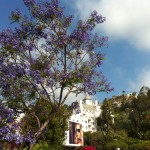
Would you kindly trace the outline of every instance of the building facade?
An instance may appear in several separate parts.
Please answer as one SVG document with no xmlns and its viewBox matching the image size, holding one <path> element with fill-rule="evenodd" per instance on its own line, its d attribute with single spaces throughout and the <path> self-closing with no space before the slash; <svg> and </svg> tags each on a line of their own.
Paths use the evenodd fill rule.
<svg viewBox="0 0 150 150">
<path fill-rule="evenodd" d="M 71 105 L 73 112 L 72 110 L 72 115 L 70 117 L 70 121 L 75 122 L 82 124 L 82 130 L 85 132 L 90 131 L 92 132 L 97 131 L 97 125 L 96 118 L 100 115 L 101 111 L 101 106 L 96 99 L 94 102 L 86 92 L 84 100 L 80 100 L 72 103 L 72 107 Z"/>
</svg>

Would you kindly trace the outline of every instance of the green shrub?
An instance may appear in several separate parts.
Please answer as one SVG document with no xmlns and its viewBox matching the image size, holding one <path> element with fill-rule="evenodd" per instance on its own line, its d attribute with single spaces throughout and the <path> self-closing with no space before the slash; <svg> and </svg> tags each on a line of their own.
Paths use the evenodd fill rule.
<svg viewBox="0 0 150 150">
<path fill-rule="evenodd" d="M 150 131 L 146 131 L 144 132 L 139 132 L 138 134 L 138 138 L 144 140 L 150 140 Z"/>
<path fill-rule="evenodd" d="M 96 147 L 96 150 L 105 150 L 104 147 L 106 144 L 106 143 L 114 141 L 113 140 L 113 139 L 111 135 L 107 135 L 107 136 L 102 133 L 104 132 L 98 131 L 96 132 L 92 132 L 94 133 L 89 132 L 85 132 L 84 135 L 84 144 L 88 146 L 92 145 L 92 146 Z"/>
<path fill-rule="evenodd" d="M 140 142 L 140 140 L 139 139 L 131 138 L 126 138 L 125 143 L 129 144 L 127 145 L 129 146 L 133 144 L 136 144 Z"/>
<path fill-rule="evenodd" d="M 132 144 L 129 146 L 129 150 L 150 150 L 150 141 L 141 141 L 138 143 Z"/>
<path fill-rule="evenodd" d="M 119 141 L 112 141 L 114 142 L 110 142 L 105 145 L 105 150 L 117 150 L 115 149 L 120 148 L 120 150 L 128 150 L 128 145 L 126 143 Z"/>
<path fill-rule="evenodd" d="M 128 135 L 126 131 L 124 130 L 118 130 L 120 131 L 116 131 L 114 134 L 114 137 L 118 139 L 122 139 L 122 140 L 128 137 Z"/>
<path fill-rule="evenodd" d="M 43 142 L 36 144 L 33 148 L 33 150 L 62 150 L 65 149 L 61 146 L 57 145 L 49 145 L 45 142 Z"/>
</svg>

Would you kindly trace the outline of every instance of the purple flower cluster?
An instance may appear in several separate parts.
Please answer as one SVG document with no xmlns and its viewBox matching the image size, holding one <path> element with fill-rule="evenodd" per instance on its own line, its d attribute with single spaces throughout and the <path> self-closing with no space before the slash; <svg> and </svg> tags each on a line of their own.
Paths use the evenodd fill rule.
<svg viewBox="0 0 150 150">
<path fill-rule="evenodd" d="M 30 7 L 34 6 L 35 2 L 35 0 L 23 0 L 24 4 L 28 7 Z"/>
<path fill-rule="evenodd" d="M 19 51 L 20 52 L 24 50 L 25 48 L 24 49 L 24 44 L 21 40 L 21 37 L 17 37 L 19 36 L 11 29 L 9 28 L 5 30 L 4 29 L 1 33 L 0 31 L 0 43 L 3 49 L 7 49 L 7 55 L 8 53 L 12 55 L 15 53 L 15 51 Z M 6 56 L 6 51 L 5 54 Z"/>
<path fill-rule="evenodd" d="M 79 72 L 70 72 L 72 73 L 67 73 L 62 76 L 61 78 L 62 82 L 65 82 L 66 86 L 73 85 L 74 84 L 78 84 L 83 82 L 84 78 L 83 74 Z"/>
<path fill-rule="evenodd" d="M 59 4 L 57 0 L 42 2 L 38 3 L 34 0 L 23 0 L 25 4 L 29 9 L 31 15 L 30 17 L 24 16 L 23 18 L 21 13 L 18 9 L 12 12 L 12 18 L 14 18 L 14 21 L 18 22 L 20 26 L 15 28 L 14 30 L 10 29 L 7 29 L 1 32 L 0 33 L 1 56 L 0 57 L 0 72 L 1 80 L 0 85 L 3 90 L 7 92 L 13 90 L 13 86 L 16 88 L 15 82 L 18 80 L 23 81 L 24 85 L 22 87 L 28 86 L 37 88 L 37 84 L 44 84 L 53 88 L 61 85 L 62 81 L 67 83 L 65 85 L 71 84 L 76 84 L 82 83 L 89 91 L 89 93 L 94 93 L 103 87 L 106 91 L 110 91 L 109 87 L 106 83 L 106 80 L 102 80 L 103 76 L 101 73 L 98 76 L 98 69 L 96 69 L 102 65 L 104 55 L 100 52 L 99 48 L 107 45 L 108 37 L 99 37 L 97 34 L 93 35 L 92 31 L 96 25 L 105 21 L 105 18 L 100 15 L 99 16 L 95 10 L 87 20 L 88 21 L 83 21 L 79 20 L 75 29 L 69 34 L 67 30 L 70 30 L 70 24 L 72 23 L 73 17 L 72 15 L 64 16 L 63 9 Z M 41 39 L 45 39 L 45 43 L 40 46 L 38 44 Z M 87 56 L 82 55 L 79 51 L 81 48 Z M 86 69 L 88 65 L 88 71 L 83 69 L 84 65 Z M 18 92 L 23 92 L 23 90 L 21 91 L 18 86 Z M 33 55 L 38 52 L 37 56 Z M 89 59 L 84 59 L 85 56 Z M 99 81 L 97 80 L 99 77 Z M 38 88 L 36 91 L 40 89 Z"/>
<path fill-rule="evenodd" d="M 20 124 L 16 122 L 15 121 L 15 115 L 14 111 L 7 108 L 0 102 L 0 143 L 4 141 L 9 142 L 15 142 L 16 144 L 20 144 L 26 141 L 31 142 L 29 143 L 34 143 L 35 141 L 33 137 L 32 138 L 32 134 L 29 134 L 26 136 L 21 135 L 20 130 Z"/>
<path fill-rule="evenodd" d="M 29 8 L 30 11 L 32 16 L 42 21 L 52 21 L 54 17 L 59 18 L 61 18 L 63 14 L 63 9 L 58 5 L 58 1 L 54 0 L 51 2 L 45 1 L 47 2 L 40 3 L 36 3 L 35 0 L 23 0 L 25 5 Z"/>
<path fill-rule="evenodd" d="M 22 17 L 21 11 L 19 9 L 15 9 L 17 10 L 11 12 L 11 18 L 10 19 L 16 22 L 18 22 Z"/>
<path fill-rule="evenodd" d="M 100 15 L 99 16 L 95 10 L 87 20 L 88 21 L 83 21 L 79 20 L 75 28 L 70 27 L 73 20 L 73 15 L 64 16 L 63 9 L 59 4 L 57 0 L 48 1 L 39 3 L 34 0 L 23 0 L 29 11 L 30 15 L 26 16 L 21 14 L 20 10 L 17 9 L 11 13 L 11 19 L 19 25 L 15 28 L 11 29 L 9 28 L 0 32 L 0 89 L 1 87 L 0 93 L 3 98 L 8 102 L 12 104 L 17 104 L 12 108 L 15 110 L 20 110 L 25 111 L 25 103 L 27 107 L 28 105 L 40 98 L 49 100 L 51 104 L 59 99 L 59 101 L 64 102 L 63 97 L 63 89 L 75 89 L 82 93 L 85 89 L 90 95 L 100 91 L 104 91 L 108 92 L 112 90 L 100 70 L 104 57 L 100 48 L 107 45 L 108 38 L 103 36 L 101 37 L 97 34 L 93 34 L 93 30 L 96 25 L 105 21 L 105 18 Z M 10 141 L 14 140 L 18 143 L 22 143 L 24 141 L 35 142 L 31 134 L 24 136 L 15 132 L 20 126 L 16 124 L 13 124 L 14 120 L 14 113 L 0 105 L 1 109 L 0 110 L 0 140 Z M 58 88 L 62 93 L 56 95 Z"/>
<path fill-rule="evenodd" d="M 106 20 L 106 18 L 101 16 L 102 15 L 98 15 L 97 11 L 93 11 L 91 14 L 91 19 L 93 19 L 97 24 L 102 23 Z"/>
</svg>

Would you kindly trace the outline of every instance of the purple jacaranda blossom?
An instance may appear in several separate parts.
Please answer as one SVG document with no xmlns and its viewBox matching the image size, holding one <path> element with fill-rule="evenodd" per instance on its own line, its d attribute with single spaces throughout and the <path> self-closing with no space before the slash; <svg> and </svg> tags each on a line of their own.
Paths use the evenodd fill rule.
<svg viewBox="0 0 150 150">
<path fill-rule="evenodd" d="M 11 19 L 17 22 L 19 21 L 22 16 L 21 11 L 17 8 L 16 10 L 11 12 Z"/>
<path fill-rule="evenodd" d="M 29 142 L 33 142 L 35 141 L 32 135 L 28 134 L 26 135 L 28 136 L 21 135 L 20 128 L 20 123 L 16 122 L 15 117 L 16 119 L 15 115 L 16 115 L 14 111 L 10 109 L 9 109 L 5 106 L 4 105 L 4 104 L 0 102 L 0 143 L 5 141 L 6 142 L 15 142 L 17 144 L 21 144 L 28 141 Z"/>
<path fill-rule="evenodd" d="M 35 3 L 37 1 L 33 0 L 23 0 L 24 4 L 28 7 L 32 7 Z"/>
<path fill-rule="evenodd" d="M 29 112 L 29 107 L 35 103 L 39 99 L 43 101 L 49 102 L 52 108 L 50 117 L 56 116 L 52 113 L 59 111 L 60 106 L 63 104 L 70 94 L 77 93 L 87 92 L 92 95 L 96 94 L 96 92 L 110 92 L 112 89 L 102 73 L 101 68 L 104 58 L 101 48 L 108 45 L 108 40 L 107 36 L 101 36 L 97 34 L 94 34 L 94 28 L 105 21 L 105 17 L 99 14 L 95 11 L 93 11 L 87 20 L 80 20 L 76 22 L 76 25 L 71 26 L 74 17 L 71 15 L 65 15 L 64 11 L 64 7 L 61 6 L 57 0 L 48 1 L 24 0 L 23 1 L 29 11 L 29 15 L 23 15 L 19 9 L 12 11 L 11 20 L 17 23 L 16 27 L 10 28 L 0 31 L 0 88 L 1 96 L 7 103 L 7 105 L 17 113 L 22 112 Z M 33 137 L 29 136 L 29 141 L 40 136 L 52 118 L 48 118 L 46 121 L 47 125 L 43 122 L 36 133 L 32 133 Z M 9 116 L 4 116 L 9 118 L 6 122 L 11 123 L 14 119 Z M 3 133 L 4 132 L 12 129 L 8 128 L 2 128 Z M 13 139 L 12 137 L 6 136 L 7 141 Z M 14 138 L 19 139 L 19 138 L 16 134 Z M 21 136 L 20 134 L 20 141 L 23 141 Z"/>
</svg>

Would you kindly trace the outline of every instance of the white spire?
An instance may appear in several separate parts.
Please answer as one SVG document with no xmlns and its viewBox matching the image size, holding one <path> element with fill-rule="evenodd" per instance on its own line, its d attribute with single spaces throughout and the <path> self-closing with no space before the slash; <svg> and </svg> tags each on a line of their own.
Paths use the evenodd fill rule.
<svg viewBox="0 0 150 150">
<path fill-rule="evenodd" d="M 85 100 L 90 100 L 91 98 L 87 92 L 85 94 Z"/>
</svg>

